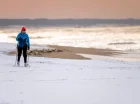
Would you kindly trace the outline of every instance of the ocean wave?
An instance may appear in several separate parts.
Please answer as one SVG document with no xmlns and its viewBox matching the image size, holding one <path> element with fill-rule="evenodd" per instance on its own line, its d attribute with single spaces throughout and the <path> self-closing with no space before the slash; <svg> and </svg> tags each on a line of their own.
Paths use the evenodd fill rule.
<svg viewBox="0 0 140 104">
<path fill-rule="evenodd" d="M 110 43 L 107 45 L 131 45 L 129 44 L 133 45 L 131 44 L 136 44 L 138 43 L 130 42 L 120 42 L 116 43 Z"/>
<path fill-rule="evenodd" d="M 109 27 L 88 27 L 84 28 L 66 27 L 62 28 L 58 27 L 43 27 L 35 28 L 33 27 L 27 28 L 27 33 L 28 33 L 31 40 L 31 44 L 48 45 L 58 45 L 67 46 L 80 47 L 95 48 L 99 48 L 106 49 L 106 48 L 118 50 L 128 50 L 133 49 L 131 50 L 136 50 L 140 49 L 140 30 L 139 32 L 140 26 L 135 26 L 117 27 L 113 27 L 107 26 Z M 16 43 L 15 39 L 18 33 L 19 33 L 20 27 L 16 28 L 8 28 L 0 29 L 0 35 L 1 37 L 0 42 Z"/>
<path fill-rule="evenodd" d="M 35 37 L 32 37 L 31 35 L 30 39 L 43 39 L 44 37 L 39 36 Z M 9 38 L 16 39 L 16 36 L 8 36 Z"/>
</svg>

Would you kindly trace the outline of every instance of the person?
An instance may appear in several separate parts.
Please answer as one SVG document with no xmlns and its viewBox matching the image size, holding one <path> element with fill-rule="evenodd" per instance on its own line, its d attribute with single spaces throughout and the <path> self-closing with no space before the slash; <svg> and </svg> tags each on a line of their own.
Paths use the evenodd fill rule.
<svg viewBox="0 0 140 104">
<path fill-rule="evenodd" d="M 30 40 L 28 34 L 26 33 L 26 29 L 27 28 L 23 27 L 22 26 L 21 31 L 18 35 L 17 34 L 16 41 L 18 41 L 17 48 L 18 56 L 17 61 L 17 65 L 20 66 L 20 58 L 22 54 L 22 50 L 23 52 L 24 62 L 24 66 L 27 67 L 28 66 L 27 59 L 27 50 L 30 50 Z"/>
</svg>

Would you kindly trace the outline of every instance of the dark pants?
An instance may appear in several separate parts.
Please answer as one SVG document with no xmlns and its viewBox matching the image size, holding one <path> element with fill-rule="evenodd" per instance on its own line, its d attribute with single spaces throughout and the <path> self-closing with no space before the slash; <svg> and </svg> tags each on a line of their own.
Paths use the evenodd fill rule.
<svg viewBox="0 0 140 104">
<path fill-rule="evenodd" d="M 24 48 L 18 46 L 17 48 L 18 52 L 18 62 L 20 62 L 20 58 L 22 54 L 22 50 L 23 51 L 24 63 L 27 63 L 27 46 L 22 47 Z"/>
</svg>

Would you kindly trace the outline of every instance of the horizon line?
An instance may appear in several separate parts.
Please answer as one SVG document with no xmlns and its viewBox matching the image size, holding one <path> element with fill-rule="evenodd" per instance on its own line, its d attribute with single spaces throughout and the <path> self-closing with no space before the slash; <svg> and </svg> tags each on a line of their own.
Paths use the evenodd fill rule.
<svg viewBox="0 0 140 104">
<path fill-rule="evenodd" d="M 0 18 L 0 20 L 34 20 L 41 19 L 44 20 L 42 19 L 47 20 L 140 20 L 140 18 Z"/>
</svg>

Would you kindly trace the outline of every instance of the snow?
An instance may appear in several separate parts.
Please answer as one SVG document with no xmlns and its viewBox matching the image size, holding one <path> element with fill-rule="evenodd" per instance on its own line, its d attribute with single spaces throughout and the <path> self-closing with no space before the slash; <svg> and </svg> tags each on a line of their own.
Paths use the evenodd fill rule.
<svg viewBox="0 0 140 104">
<path fill-rule="evenodd" d="M 15 56 L 8 56 L 0 52 L 0 67 L 1 65 L 0 72 L 0 104 L 140 104 L 140 98 L 139 100 L 140 92 L 140 68 L 139 61 L 128 61 L 116 60 L 108 59 L 110 60 L 105 59 L 101 60 L 102 59 L 83 60 L 56 59 L 50 58 L 30 57 L 30 63 L 31 67 L 27 68 L 23 67 L 13 67 L 15 60 Z M 9 44 L 11 45 L 5 44 L 10 48 L 15 45 Z M 0 44 L 0 50 L 4 49 Z M 23 58 L 21 64 L 23 66 Z"/>
<path fill-rule="evenodd" d="M 77 54 L 90 59 L 99 60 L 114 60 L 127 61 L 134 61 L 135 62 L 140 61 L 140 57 L 139 52 L 131 53 L 133 52 L 126 54 L 115 55 L 109 56 L 102 56 L 96 55 L 82 54 L 78 54 L 77 52 Z"/>
</svg>

